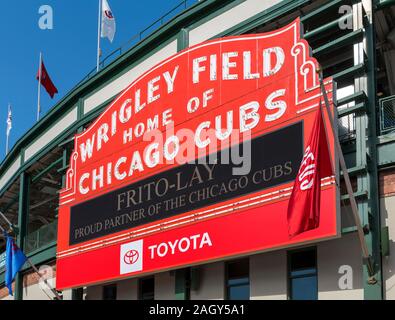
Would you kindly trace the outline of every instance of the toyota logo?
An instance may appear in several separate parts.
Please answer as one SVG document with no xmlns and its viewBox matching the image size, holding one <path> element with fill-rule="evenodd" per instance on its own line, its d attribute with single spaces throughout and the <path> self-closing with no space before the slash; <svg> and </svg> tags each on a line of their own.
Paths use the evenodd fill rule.
<svg viewBox="0 0 395 320">
<path fill-rule="evenodd" d="M 126 264 L 131 264 L 129 265 L 136 263 L 139 258 L 139 252 L 136 250 L 133 249 L 126 252 L 123 259 Z"/>
</svg>

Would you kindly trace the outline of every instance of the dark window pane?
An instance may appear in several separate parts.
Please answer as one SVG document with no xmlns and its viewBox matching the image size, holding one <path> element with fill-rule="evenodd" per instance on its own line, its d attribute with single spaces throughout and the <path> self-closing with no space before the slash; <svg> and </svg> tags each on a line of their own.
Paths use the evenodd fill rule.
<svg viewBox="0 0 395 320">
<path fill-rule="evenodd" d="M 116 285 L 105 285 L 107 286 L 103 286 L 103 300 L 116 300 L 117 294 L 117 289 Z"/>
<path fill-rule="evenodd" d="M 290 259 L 289 268 L 290 266 L 289 275 L 289 282 L 291 291 L 290 294 L 290 298 L 294 300 L 316 300 L 318 297 L 317 272 L 316 261 L 316 249 L 309 249 L 311 250 L 306 250 L 295 252 L 290 253 L 289 257 Z"/>
<path fill-rule="evenodd" d="M 307 269 L 313 267 L 315 268 L 316 264 L 316 250 L 305 250 L 307 251 L 296 252 L 292 253 L 291 258 L 291 262 L 290 267 L 292 271 L 294 271 L 300 269 Z"/>
<path fill-rule="evenodd" d="M 291 288 L 292 288 L 291 297 L 294 300 L 315 300 L 318 298 L 317 285 L 317 278 L 316 276 L 313 276 L 309 277 L 305 277 L 292 279 Z"/>
<path fill-rule="evenodd" d="M 154 300 L 154 277 L 149 277 L 151 278 L 140 279 L 140 299 L 143 300 Z"/>
<path fill-rule="evenodd" d="M 191 292 L 191 268 L 186 268 L 185 271 L 185 300 L 190 300 Z"/>
<path fill-rule="evenodd" d="M 229 279 L 228 281 L 228 285 L 234 286 L 235 285 L 241 285 L 248 284 L 249 282 L 249 278 L 239 278 L 235 279 Z"/>
<path fill-rule="evenodd" d="M 245 284 L 247 285 L 234 286 L 230 286 L 228 289 L 228 299 L 231 300 L 249 300 L 250 298 L 250 288 L 249 284 Z"/>
<path fill-rule="evenodd" d="M 249 272 L 249 259 L 244 259 L 240 260 L 227 263 L 227 269 L 226 273 L 227 277 L 226 281 L 227 289 L 227 298 L 231 300 L 248 300 L 250 297 Z"/>
<path fill-rule="evenodd" d="M 291 275 L 292 277 L 301 276 L 311 275 L 315 275 L 317 270 L 315 269 L 317 268 L 312 268 L 308 269 L 303 269 L 292 271 L 291 270 Z"/>
<path fill-rule="evenodd" d="M 244 259 L 237 261 L 228 263 L 228 279 L 249 277 L 249 259 Z"/>
</svg>

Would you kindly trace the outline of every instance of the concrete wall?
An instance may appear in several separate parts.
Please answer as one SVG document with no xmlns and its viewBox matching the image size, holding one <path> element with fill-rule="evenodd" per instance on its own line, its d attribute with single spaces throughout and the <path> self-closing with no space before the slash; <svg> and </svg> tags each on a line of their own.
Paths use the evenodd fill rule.
<svg viewBox="0 0 395 320">
<path fill-rule="evenodd" d="M 72 300 L 72 290 L 70 289 L 65 289 L 67 290 L 63 290 L 63 300 Z"/>
<path fill-rule="evenodd" d="M 76 107 L 66 114 L 56 123 L 43 134 L 28 146 L 25 151 L 25 161 L 26 161 L 33 157 L 39 151 L 47 146 L 51 142 L 57 138 L 61 132 L 68 128 L 77 121 L 78 115 L 78 111 Z"/>
<path fill-rule="evenodd" d="M 86 292 L 87 292 L 86 295 L 85 299 L 88 300 L 102 300 L 102 285 L 99 285 L 95 286 L 91 286 L 87 287 Z"/>
<path fill-rule="evenodd" d="M 255 255 L 250 257 L 250 294 L 252 300 L 283 300 L 287 299 L 287 257 L 285 249 L 280 251 L 270 252 L 263 254 Z"/>
<path fill-rule="evenodd" d="M 138 279 L 134 278 L 132 279 L 124 280 L 117 283 L 117 299 L 120 300 L 137 300 L 138 298 Z"/>
<path fill-rule="evenodd" d="M 177 42 L 178 41 L 174 40 L 155 53 L 147 57 L 134 67 L 121 76 L 115 79 L 93 94 L 84 100 L 84 113 L 88 113 L 112 97 L 119 93 L 126 88 L 135 80 L 140 76 L 158 63 L 164 60 L 177 52 Z"/>
<path fill-rule="evenodd" d="M 175 299 L 175 276 L 173 272 L 163 272 L 155 275 L 155 300 L 168 300 Z"/>
<path fill-rule="evenodd" d="M 41 285 L 38 283 L 24 287 L 23 290 L 23 300 L 48 300 L 53 299 L 54 295 L 45 285 Z M 54 279 L 49 279 L 48 281 L 53 288 L 55 283 Z"/>
<path fill-rule="evenodd" d="M 189 44 L 194 45 L 211 38 L 225 31 L 263 11 L 282 1 L 280 0 L 247 0 L 217 16 L 198 26 L 190 30 L 189 37 Z"/>
<path fill-rule="evenodd" d="M 225 294 L 224 285 L 224 279 L 225 281 L 224 272 L 224 262 L 218 262 L 205 265 L 199 267 L 199 274 L 200 284 L 197 290 L 191 290 L 191 300 L 205 299 L 210 300 L 219 300 L 224 299 Z"/>
<path fill-rule="evenodd" d="M 50 288 L 55 288 L 56 278 L 57 277 L 53 276 L 48 278 L 47 281 L 50 287 L 47 286 L 44 282 L 40 282 L 39 277 L 34 273 L 30 273 L 23 276 L 23 289 L 22 296 L 23 300 L 51 300 L 55 298 L 55 296 L 52 292 Z M 71 299 L 71 290 L 65 290 L 64 297 L 65 301 Z"/>
<path fill-rule="evenodd" d="M 317 247 L 318 279 L 318 287 L 319 293 L 318 298 L 321 300 L 341 299 L 342 300 L 359 300 L 364 298 L 362 264 L 361 251 L 357 235 L 356 233 L 351 233 L 342 236 L 341 238 L 334 240 L 326 241 L 319 243 Z M 353 288 L 344 290 L 339 287 L 339 280 L 344 274 L 340 268 L 343 266 L 347 270 L 352 270 L 351 279 Z"/>
</svg>

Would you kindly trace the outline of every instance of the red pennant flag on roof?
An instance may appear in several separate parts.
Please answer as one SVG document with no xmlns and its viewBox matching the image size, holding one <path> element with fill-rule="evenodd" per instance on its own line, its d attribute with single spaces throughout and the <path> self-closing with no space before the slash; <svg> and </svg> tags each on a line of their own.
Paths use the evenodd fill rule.
<svg viewBox="0 0 395 320">
<path fill-rule="evenodd" d="M 52 99 L 57 92 L 58 94 L 58 91 L 54 84 L 53 83 L 47 71 L 43 62 L 42 60 L 41 65 L 37 73 L 36 79 L 40 81 L 42 86 L 46 89 L 47 93 L 49 94 Z M 41 78 L 40 75 L 40 70 L 41 72 Z"/>
</svg>

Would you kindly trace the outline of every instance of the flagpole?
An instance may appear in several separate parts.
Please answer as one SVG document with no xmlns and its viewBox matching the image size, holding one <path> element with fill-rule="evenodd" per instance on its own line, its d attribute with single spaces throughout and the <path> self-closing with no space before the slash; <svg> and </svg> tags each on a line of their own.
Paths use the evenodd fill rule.
<svg viewBox="0 0 395 320">
<path fill-rule="evenodd" d="M 14 226 L 13 225 L 3 213 L 4 212 L 0 211 L 0 216 L 4 219 L 11 229 L 12 231 Z"/>
<path fill-rule="evenodd" d="M 55 289 L 48 283 L 47 279 L 44 278 L 44 282 L 54 295 L 55 295 L 56 299 L 60 300 L 62 299 L 56 289 Z M 35 272 L 41 279 L 42 277 L 42 275 L 34 264 L 30 259 L 31 258 L 26 257 L 26 260 Z M 11 230 L 14 230 L 14 226 L 12 224 L 0 210 L 0 215 L 6 222 L 9 226 Z M 5 229 L 0 225 L 0 229 L 5 233 Z M 51 300 L 52 298 L 47 295 L 47 293 L 45 293 Z"/>
<path fill-rule="evenodd" d="M 9 146 L 9 133 L 10 131 L 8 127 L 9 126 L 8 121 L 10 107 L 10 103 L 8 104 L 7 117 L 7 121 L 6 142 L 6 155 L 8 154 Z"/>
<path fill-rule="evenodd" d="M 339 157 L 339 161 L 345 183 L 346 189 L 349 196 L 350 203 L 355 224 L 356 224 L 359 240 L 361 247 L 363 257 L 367 264 L 368 271 L 370 278 L 368 283 L 373 284 L 378 281 L 373 277 L 375 273 L 374 268 L 365 239 L 361 220 L 352 187 L 345 160 L 341 147 L 337 134 L 335 130 L 334 120 L 329 106 L 329 101 L 323 80 L 323 75 L 321 67 L 316 70 L 319 76 L 319 80 L 321 89 L 324 99 L 325 108 L 327 112 L 331 127 L 332 132 L 334 137 L 334 142 L 337 153 Z M 319 107 L 321 108 L 321 104 Z"/>
<path fill-rule="evenodd" d="M 37 122 L 39 121 L 40 115 L 40 103 L 41 83 L 42 65 L 42 53 L 40 50 L 39 63 L 39 71 L 38 88 L 38 92 L 37 109 Z"/>
<path fill-rule="evenodd" d="M 100 57 L 100 42 L 101 24 L 101 13 L 102 9 L 101 8 L 102 4 L 102 0 L 99 0 L 99 5 L 98 22 L 98 26 L 97 43 L 97 66 L 96 70 L 97 72 L 99 71 Z"/>
</svg>

